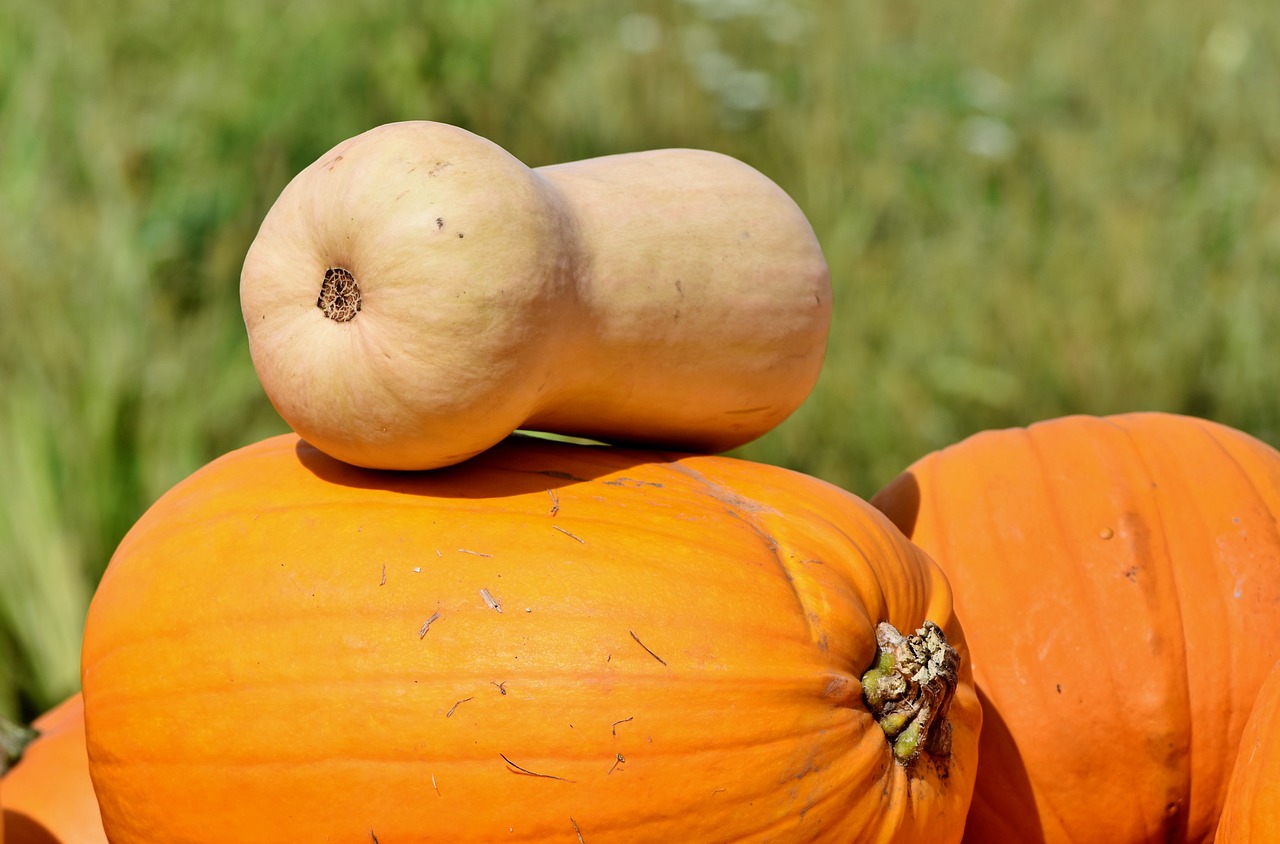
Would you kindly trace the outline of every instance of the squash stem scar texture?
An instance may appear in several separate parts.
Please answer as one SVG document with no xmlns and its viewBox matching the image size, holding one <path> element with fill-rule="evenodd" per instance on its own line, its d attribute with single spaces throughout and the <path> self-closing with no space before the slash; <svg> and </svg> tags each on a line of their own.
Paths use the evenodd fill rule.
<svg viewBox="0 0 1280 844">
<path fill-rule="evenodd" d="M 891 744 L 897 761 L 905 765 L 913 761 L 922 750 L 933 757 L 946 757 L 950 754 L 952 729 L 947 716 L 958 682 L 960 659 L 958 652 L 948 644 L 940 627 L 931 621 L 926 621 L 913 635 L 903 636 L 891 623 L 883 622 L 876 627 L 877 653 L 875 663 L 861 678 L 864 699 Z"/>
<path fill-rule="evenodd" d="M 341 268 L 328 268 L 325 273 L 316 305 L 326 317 L 340 323 L 352 321 L 361 309 L 361 295 L 359 286 L 354 277 L 348 270 Z"/>
</svg>

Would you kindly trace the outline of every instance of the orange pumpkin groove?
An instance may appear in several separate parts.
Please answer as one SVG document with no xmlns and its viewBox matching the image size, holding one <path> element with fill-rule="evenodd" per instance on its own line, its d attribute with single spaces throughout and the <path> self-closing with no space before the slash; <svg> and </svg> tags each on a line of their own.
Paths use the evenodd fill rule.
<svg viewBox="0 0 1280 844">
<path fill-rule="evenodd" d="M 335 462 L 290 435 L 248 447 L 214 462 L 164 496 L 122 542 L 92 603 L 85 634 L 83 677 L 91 768 L 113 844 L 138 842 L 427 841 L 816 841 L 958 841 L 971 790 L 980 713 L 947 584 L 936 567 L 869 505 L 829 485 L 788 471 L 731 459 L 566 445 L 516 437 L 460 466 L 423 473 L 380 473 Z M 960 682 L 948 716 L 953 728 L 951 757 L 900 764 L 862 699 L 859 677 L 875 658 L 877 621 L 915 630 L 927 619 L 939 624 L 962 657 Z"/>
</svg>

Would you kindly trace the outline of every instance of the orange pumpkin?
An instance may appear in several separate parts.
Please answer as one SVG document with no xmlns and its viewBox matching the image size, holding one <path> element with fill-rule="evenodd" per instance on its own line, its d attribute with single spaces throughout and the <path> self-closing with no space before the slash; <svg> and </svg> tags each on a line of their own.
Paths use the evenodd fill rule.
<svg viewBox="0 0 1280 844">
<path fill-rule="evenodd" d="M 1272 669 L 1255 700 L 1252 713 L 1245 727 L 1234 769 L 1231 776 L 1216 839 L 1217 844 L 1271 844 L 1280 840 L 1280 661 Z"/>
<path fill-rule="evenodd" d="M 671 455 L 513 437 L 463 465 L 422 473 L 379 472 L 334 461 L 292 435 L 269 439 L 216 460 L 162 497 L 122 541 L 92 602 L 84 640 L 82 672 L 91 770 L 113 844 L 225 842 L 731 841 L 958 841 L 971 790 L 980 713 L 948 587 L 937 567 L 868 504 L 830 485 L 790 471 L 722 457 Z M 950 748 L 899 762 L 863 698 L 860 676 L 877 658 L 877 623 L 907 631 L 939 625 L 962 661 L 948 717 Z"/>
<path fill-rule="evenodd" d="M 77 693 L 33 722 L 36 737 L 26 746 L 20 761 L 0 779 L 1 839 L 8 844 L 103 844 L 107 841 L 89 775 L 85 739 L 83 698 Z"/>
<path fill-rule="evenodd" d="M 1210 421 L 1145 412 L 1104 418 L 1068 417 L 1013 430 L 985 432 L 923 458 L 874 497 L 873 502 L 940 564 L 955 590 L 958 615 L 964 619 L 985 717 L 979 773 L 965 840 L 1034 842 L 1098 841 L 1125 843 L 1211 840 L 1244 723 L 1267 670 L 1280 656 L 1280 453 L 1252 437 Z"/>
</svg>

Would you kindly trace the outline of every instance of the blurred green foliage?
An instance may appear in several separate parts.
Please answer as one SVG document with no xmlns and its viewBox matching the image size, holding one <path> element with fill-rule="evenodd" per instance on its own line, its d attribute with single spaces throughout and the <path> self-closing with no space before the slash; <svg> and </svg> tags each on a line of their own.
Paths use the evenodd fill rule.
<svg viewBox="0 0 1280 844">
<path fill-rule="evenodd" d="M 89 596 L 118 540 L 154 498 L 211 457 L 284 428 L 261 394 L 248 356 L 236 293 L 240 262 L 261 218 L 288 178 L 340 140 L 384 121 L 424 118 L 459 124 L 497 142 L 531 166 L 635 149 L 676 146 L 714 148 L 747 161 L 780 182 L 809 214 L 831 264 L 837 304 L 826 371 L 810 401 L 783 427 L 740 453 L 813 473 L 867 496 L 916 457 L 979 430 L 1065 414 L 1160 409 L 1207 416 L 1280 443 L 1280 181 L 1280 6 L 1269 0 L 1186 3 L 1026 0 L 949 3 L 804 0 L 349 0 L 345 3 L 139 0 L 0 0 L 0 518 L 0 714 L 30 717 L 78 686 L 78 642 Z"/>
</svg>

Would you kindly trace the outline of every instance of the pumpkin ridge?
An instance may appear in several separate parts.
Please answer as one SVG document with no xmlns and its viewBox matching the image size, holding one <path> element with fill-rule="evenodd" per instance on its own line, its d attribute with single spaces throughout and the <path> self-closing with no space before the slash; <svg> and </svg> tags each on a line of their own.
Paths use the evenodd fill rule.
<svg viewBox="0 0 1280 844">
<path fill-rule="evenodd" d="M 794 597 L 810 641 L 825 650 L 824 637 L 815 626 L 813 609 L 802 593 L 797 580 L 797 574 L 790 566 L 796 562 L 789 554 L 786 559 L 780 552 L 780 544 L 771 532 L 755 516 L 759 513 L 776 513 L 773 508 L 737 493 L 729 493 L 726 488 L 690 467 L 678 462 L 671 466 L 697 480 L 718 500 L 724 502 L 726 512 L 751 528 L 765 546 Z M 846 535 L 848 542 L 856 547 L 856 542 Z M 854 667 L 853 674 L 862 668 Z"/>
<path fill-rule="evenodd" d="M 1144 834 L 1182 841 L 1186 837 L 1187 809 L 1177 795 L 1190 792 L 1191 706 L 1182 590 L 1178 581 L 1173 548 L 1168 543 L 1172 525 L 1185 526 L 1171 519 L 1162 496 L 1163 478 L 1173 468 L 1143 452 L 1142 442 L 1125 418 L 1077 416 L 1073 422 L 1112 430 L 1111 435 L 1102 434 L 1096 440 L 1106 451 L 1103 459 L 1109 474 L 1152 479 L 1149 485 L 1129 485 L 1139 510 L 1154 515 L 1155 528 L 1142 530 L 1143 550 L 1134 555 L 1142 564 L 1130 578 L 1141 591 L 1147 612 L 1167 622 L 1170 615 L 1175 616 L 1174 624 L 1161 623 L 1157 647 L 1172 647 L 1182 652 L 1182 656 L 1171 661 L 1179 667 L 1174 673 L 1146 674 L 1141 680 L 1145 689 L 1158 682 L 1163 692 L 1158 696 L 1163 712 L 1176 705 L 1181 715 L 1166 722 L 1188 725 L 1180 738 L 1185 740 L 1187 753 L 1162 755 L 1163 794 L 1151 794 L 1148 790 L 1134 791 L 1132 800 L 1140 806 L 1148 793 L 1161 808 L 1157 813 L 1140 812 Z M 1079 559 L 1089 559 L 1083 534 L 1069 530 L 1060 522 L 1058 506 L 1051 508 L 1059 537 L 1072 548 L 1072 555 Z M 1125 689 L 1135 678 L 1119 676 L 1109 669 L 1115 689 Z M 1031 426 L 1048 436 L 1047 422 Z M 1133 753 L 1151 753 L 1154 747 L 1135 747 Z M 1169 666 L 1170 660 L 1150 660 L 1156 666 Z M 1158 825 L 1154 830 L 1144 825 L 1153 817 Z M 1055 484 L 1044 484 L 1060 493 L 1068 491 Z M 1153 537 L 1158 540 L 1159 546 L 1151 546 Z M 1090 606 L 1097 608 L 1097 601 L 1090 600 Z M 1145 788 L 1149 789 L 1157 784 L 1151 781 Z M 1169 775 L 1176 771 L 1177 782 Z M 1099 574 L 1089 565 L 1086 570 Z M 1090 595 L 1097 595 L 1096 584 Z M 1096 576 L 1088 582 L 1098 584 Z M 1169 756 L 1179 757 L 1175 763 Z"/>
<path fill-rule="evenodd" d="M 459 686 L 471 681 L 484 694 L 491 693 L 501 695 L 491 684 L 504 673 L 477 669 L 470 671 L 449 668 L 416 673 L 396 672 L 344 680 L 340 686 L 391 686 L 397 681 L 407 681 L 409 685 L 424 685 L 419 681 L 458 680 Z M 709 694 L 717 687 L 728 689 L 737 688 L 746 683 L 764 692 L 772 689 L 776 694 L 804 689 L 813 678 L 813 672 L 797 670 L 790 675 L 780 676 L 771 664 L 757 673 L 738 672 L 719 680 L 700 678 L 684 684 L 694 688 L 705 687 Z M 584 675 L 582 671 L 566 668 L 561 671 L 522 672 L 519 683 L 513 686 L 510 681 L 503 681 L 509 695 L 542 682 L 568 678 L 612 680 L 603 674 L 598 676 Z M 170 686 L 145 689 L 149 697 L 157 699 L 201 696 L 216 697 L 223 693 L 219 687 L 210 687 Z M 294 686 L 314 687 L 321 684 L 314 678 L 290 678 L 273 682 L 259 681 L 236 683 L 243 690 L 285 689 Z M 673 678 L 669 672 L 658 671 L 650 675 L 628 675 L 628 685 L 652 685 L 658 689 L 683 680 L 680 676 Z M 101 710 L 109 708 L 109 701 L 99 696 Z M 802 729 L 786 735 L 794 737 L 811 731 Z M 450 698 L 440 711 L 444 712 L 455 699 Z M 848 679 L 843 675 L 831 675 L 840 682 Z M 712 742 L 715 737 L 708 736 L 706 742 Z M 731 742 L 718 747 L 733 746 Z M 423 696 L 430 693 L 423 688 Z"/>
<path fill-rule="evenodd" d="M 1132 427 L 1133 419 L 1112 420 L 1108 422 L 1121 428 L 1130 451 L 1141 467 L 1143 476 L 1153 479 L 1145 492 L 1155 517 L 1161 544 L 1159 559 L 1164 562 L 1156 569 L 1166 576 L 1173 596 L 1172 607 L 1161 604 L 1162 614 L 1176 614 L 1176 630 L 1162 630 L 1161 644 L 1167 646 L 1171 643 L 1181 651 L 1181 656 L 1172 662 L 1178 666 L 1176 696 L 1170 684 L 1162 698 L 1167 706 L 1176 704 L 1180 711 L 1173 723 L 1186 724 L 1181 739 L 1186 743 L 1186 752 L 1177 754 L 1178 783 L 1169 783 L 1167 793 L 1163 796 L 1164 810 L 1161 827 L 1148 832 L 1165 836 L 1170 840 L 1184 840 L 1187 836 L 1190 811 L 1197 783 L 1192 774 L 1191 756 L 1194 749 L 1194 734 L 1198 721 L 1193 717 L 1192 696 L 1193 683 L 1187 659 L 1188 637 L 1184 611 L 1186 586 L 1178 575 L 1183 567 L 1178 565 L 1178 556 L 1168 539 L 1176 525 L 1178 531 L 1187 532 L 1193 522 L 1185 518 L 1172 519 L 1163 495 L 1164 488 L 1193 489 L 1177 466 L 1166 460 L 1154 459 L 1144 452 L 1144 444 Z M 1210 531 L 1199 508 L 1191 507 L 1191 515 L 1196 527 L 1195 541 L 1184 541 L 1186 547 L 1206 548 L 1210 546 Z M 1193 600 L 1203 601 L 1206 591 L 1222 605 L 1224 599 L 1214 590 L 1197 590 Z M 1171 474 L 1176 482 L 1170 485 L 1163 480 Z M 1225 660 L 1215 670 L 1229 670 Z M 1173 767 L 1166 761 L 1166 771 Z M 1162 423 L 1165 417 L 1155 416 Z M 1191 425 L 1199 432 L 1200 425 Z M 1162 432 L 1163 425 L 1155 430 Z"/>
<path fill-rule="evenodd" d="M 1187 797 L 1178 807 L 1178 834 L 1185 835 L 1189 816 L 1197 811 L 1195 805 L 1222 806 L 1233 760 L 1229 755 L 1221 759 L 1223 766 L 1213 773 L 1202 771 L 1199 777 L 1192 776 L 1191 757 L 1199 731 L 1214 734 L 1215 744 L 1231 745 L 1231 736 L 1239 736 L 1250 713 L 1249 708 L 1231 707 L 1225 700 L 1222 704 L 1235 718 L 1207 721 L 1190 717 L 1194 677 L 1189 672 L 1189 659 L 1177 660 L 1183 669 L 1188 729 L 1187 743 L 1188 753 L 1183 756 L 1184 783 L 1182 791 Z M 1205 445 L 1221 458 L 1213 463 L 1219 470 L 1228 469 L 1256 501 L 1267 501 L 1269 497 L 1222 440 L 1235 432 L 1209 421 L 1187 416 L 1188 426 Z M 1178 598 L 1178 607 L 1183 606 L 1182 594 L 1189 592 L 1195 601 L 1203 603 L 1207 594 L 1217 603 L 1219 616 L 1228 617 L 1234 611 L 1226 590 L 1212 589 L 1180 588 L 1185 566 L 1179 566 L 1170 549 L 1168 558 L 1170 573 Z M 1178 519 L 1178 528 L 1185 533 L 1192 519 L 1198 528 L 1197 542 L 1186 543 L 1188 547 L 1209 548 L 1214 544 L 1215 531 L 1201 507 L 1191 507 L 1190 519 Z M 1174 489 L 1196 489 L 1197 478 L 1175 460 L 1160 461 L 1160 468 L 1175 478 Z M 1228 653 L 1224 659 L 1214 661 L 1214 687 L 1234 688 L 1239 684 L 1234 679 L 1234 664 Z M 1154 431 L 1163 434 L 1169 430 L 1168 419 L 1159 413 L 1145 414 L 1161 423 Z M 1168 453 L 1176 454 L 1181 445 L 1162 436 L 1159 443 Z M 1192 641 L 1184 629 L 1177 641 L 1184 643 L 1184 651 L 1190 650 Z M 1280 544 L 1280 531 L 1273 531 L 1270 539 L 1273 544 Z M 1170 524 L 1157 502 L 1162 527 Z M 1158 477 L 1151 464 L 1144 464 L 1151 478 Z M 1173 440 L 1186 439 L 1187 433 L 1181 437 L 1173 436 Z M 1202 795 L 1203 791 L 1211 792 L 1207 797 Z M 1161 532 L 1168 536 L 1167 528 Z"/>
</svg>

